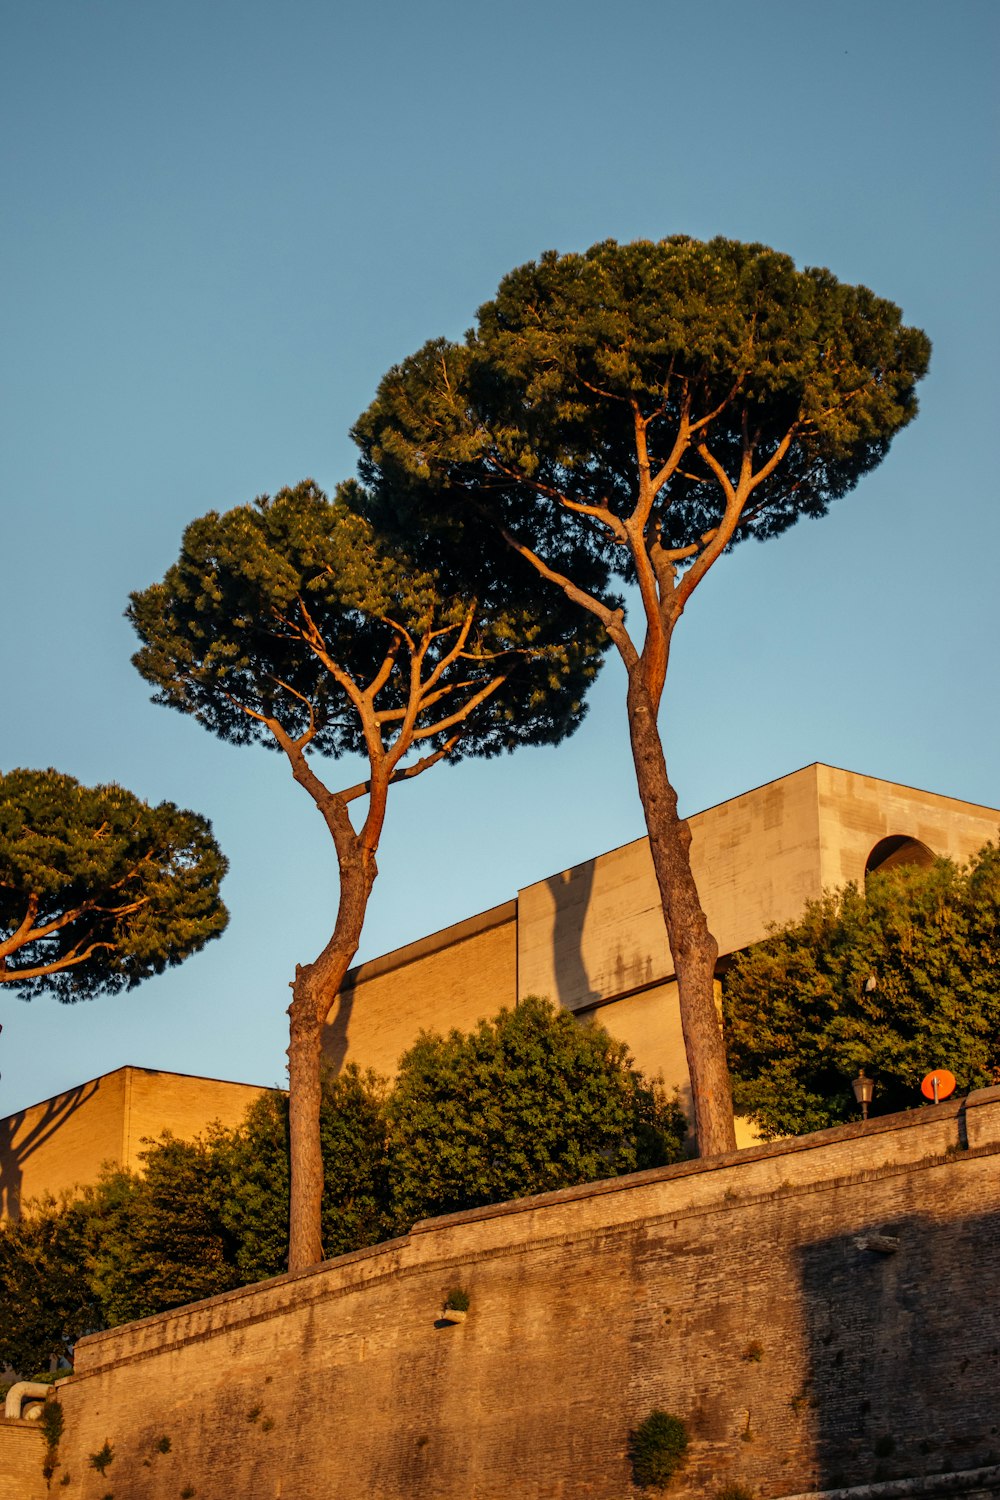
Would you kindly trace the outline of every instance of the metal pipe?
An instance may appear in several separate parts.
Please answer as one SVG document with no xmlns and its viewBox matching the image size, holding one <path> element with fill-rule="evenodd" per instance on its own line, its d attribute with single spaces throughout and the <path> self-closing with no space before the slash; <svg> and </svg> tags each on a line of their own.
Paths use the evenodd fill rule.
<svg viewBox="0 0 1000 1500">
<path fill-rule="evenodd" d="M 47 1397 L 52 1389 L 51 1385 L 37 1382 L 23 1381 L 14 1384 L 9 1390 L 6 1397 L 4 1415 L 6 1420 L 17 1420 L 21 1418 L 23 1400 L 30 1398 Z"/>
</svg>

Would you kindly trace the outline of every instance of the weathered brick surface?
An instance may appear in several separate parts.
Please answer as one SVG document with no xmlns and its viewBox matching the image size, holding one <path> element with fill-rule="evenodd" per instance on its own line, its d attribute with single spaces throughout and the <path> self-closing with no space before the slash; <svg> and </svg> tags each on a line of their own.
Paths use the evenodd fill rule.
<svg viewBox="0 0 1000 1500">
<path fill-rule="evenodd" d="M 363 1500 L 619 1500 L 632 1493 L 625 1453 L 629 1429 L 657 1405 L 685 1417 L 692 1435 L 689 1463 L 670 1493 L 710 1500 L 724 1482 L 740 1480 L 770 1497 L 998 1460 L 1000 1217 L 997 1145 L 964 1148 L 966 1110 L 951 1101 L 915 1113 L 789 1143 L 428 1223 L 386 1246 L 81 1342 L 75 1377 L 59 1389 L 67 1417 L 62 1452 L 72 1500 L 174 1500 L 189 1485 L 200 1500 Z M 447 1290 L 458 1283 L 472 1295 L 468 1319 L 458 1326 L 434 1326 Z M 103 1481 L 86 1460 L 108 1440 L 116 1455 Z M 983 1125 L 1000 1107 L 998 1089 L 970 1101 Z M 864 1246 L 873 1236 L 899 1245 L 888 1253 Z"/>
<path fill-rule="evenodd" d="M 47 1491 L 42 1469 L 45 1452 L 45 1442 L 36 1422 L 20 1421 L 5 1422 L 0 1411 L 0 1497 L 4 1500 L 46 1500 Z"/>
</svg>

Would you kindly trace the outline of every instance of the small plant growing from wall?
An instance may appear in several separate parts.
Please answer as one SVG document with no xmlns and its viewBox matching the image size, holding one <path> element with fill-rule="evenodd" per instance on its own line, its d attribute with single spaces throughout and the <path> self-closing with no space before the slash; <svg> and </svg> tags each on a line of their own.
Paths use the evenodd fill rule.
<svg viewBox="0 0 1000 1500">
<path fill-rule="evenodd" d="M 752 1340 L 745 1347 L 742 1354 L 742 1358 L 745 1362 L 758 1363 L 763 1359 L 764 1350 L 762 1345 L 756 1340 Z"/>
<path fill-rule="evenodd" d="M 470 1305 L 469 1293 L 461 1287 L 453 1287 L 447 1294 L 444 1301 L 442 1311 L 436 1326 L 460 1323 L 464 1322 Z"/>
<path fill-rule="evenodd" d="M 632 1469 L 634 1483 L 640 1488 L 664 1489 L 684 1461 L 689 1439 L 686 1425 L 683 1420 L 660 1409 L 654 1409 L 637 1428 L 630 1432 L 627 1452 Z"/>
<path fill-rule="evenodd" d="M 58 1464 L 58 1446 L 63 1432 L 64 1422 L 64 1414 L 60 1403 L 56 1400 L 47 1400 L 43 1406 L 39 1420 L 39 1425 L 45 1437 L 46 1447 L 41 1469 L 47 1485 L 50 1485 Z"/>
<path fill-rule="evenodd" d="M 160 1437 L 155 1445 L 156 1451 L 162 1454 L 168 1454 L 171 1450 L 171 1440 L 169 1436 L 165 1435 Z"/>
<path fill-rule="evenodd" d="M 89 1461 L 92 1468 L 103 1475 L 114 1459 L 114 1449 L 106 1439 L 102 1448 L 95 1453 L 90 1455 Z"/>
<path fill-rule="evenodd" d="M 749 1486 L 740 1482 L 731 1482 L 716 1492 L 715 1500 L 756 1500 L 756 1492 Z"/>
</svg>

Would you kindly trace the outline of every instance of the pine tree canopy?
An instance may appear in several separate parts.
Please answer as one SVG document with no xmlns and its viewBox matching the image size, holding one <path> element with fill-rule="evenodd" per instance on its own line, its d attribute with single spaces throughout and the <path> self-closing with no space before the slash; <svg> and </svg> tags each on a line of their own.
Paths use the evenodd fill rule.
<svg viewBox="0 0 1000 1500">
<path fill-rule="evenodd" d="M 153 808 L 120 786 L 84 787 L 72 777 L 51 771 L 15 770 L 0 776 L 0 981 L 14 985 L 25 999 L 47 990 L 66 1003 L 131 987 L 190 956 L 223 931 L 228 919 L 218 891 L 227 867 L 206 819 L 165 802 Z"/>
<path fill-rule="evenodd" d="M 364 498 L 357 484 L 345 484 L 333 501 L 309 481 L 225 513 L 210 513 L 187 527 L 179 559 L 162 582 L 132 596 L 128 614 L 144 644 L 133 660 L 161 702 L 189 713 L 225 740 L 278 747 L 272 726 L 327 755 L 372 751 L 373 742 L 394 742 L 401 734 L 426 754 L 491 755 L 523 743 L 555 743 L 576 727 L 583 715 L 583 694 L 596 669 L 591 641 L 566 611 L 533 609 L 497 579 L 478 596 L 451 588 L 441 569 L 419 568 L 360 515 Z"/>
<path fill-rule="evenodd" d="M 664 566 L 712 561 L 719 543 L 775 536 L 803 515 L 818 516 L 882 460 L 892 438 L 916 413 L 915 385 L 928 369 L 930 343 L 920 330 L 903 326 L 899 308 L 863 287 L 840 284 L 827 269 L 797 270 L 790 258 L 761 245 L 675 236 L 659 242 L 599 243 L 583 254 L 546 254 L 508 274 L 461 344 L 437 339 L 389 371 L 353 433 L 362 450 L 361 475 L 397 516 L 406 497 L 425 514 L 465 503 L 468 521 L 487 517 L 561 574 L 595 592 L 600 574 L 633 577 L 636 545 Z M 585 578 L 582 553 L 593 571 Z"/>
</svg>

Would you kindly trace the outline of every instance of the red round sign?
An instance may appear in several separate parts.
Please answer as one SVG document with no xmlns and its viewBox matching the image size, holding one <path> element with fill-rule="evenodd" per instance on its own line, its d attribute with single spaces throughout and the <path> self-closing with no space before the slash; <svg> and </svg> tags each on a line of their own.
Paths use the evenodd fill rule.
<svg viewBox="0 0 1000 1500">
<path fill-rule="evenodd" d="M 924 1096 L 937 1102 L 946 1098 L 953 1092 L 956 1086 L 956 1080 L 953 1074 L 947 1069 L 937 1069 L 928 1074 L 921 1082 L 921 1091 Z"/>
</svg>

